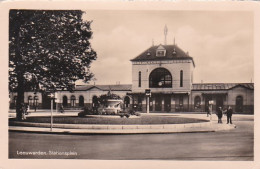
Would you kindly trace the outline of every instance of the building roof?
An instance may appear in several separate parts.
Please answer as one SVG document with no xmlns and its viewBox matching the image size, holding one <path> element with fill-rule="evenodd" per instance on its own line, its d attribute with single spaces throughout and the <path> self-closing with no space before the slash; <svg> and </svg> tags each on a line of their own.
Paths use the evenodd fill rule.
<svg viewBox="0 0 260 169">
<path fill-rule="evenodd" d="M 192 57 L 187 53 L 185 52 L 180 48 L 176 45 L 156 45 L 158 46 L 153 46 L 149 48 L 133 59 L 130 61 L 151 61 L 168 60 L 192 60 L 194 67 L 195 65 L 195 64 Z M 156 56 L 156 50 L 159 49 L 165 49 L 166 51 L 166 55 L 164 56 Z"/>
<path fill-rule="evenodd" d="M 192 90 L 195 91 L 204 91 L 221 90 L 229 90 L 239 86 L 242 87 L 252 90 L 254 90 L 254 83 L 196 83 L 192 84 Z M 74 90 L 75 91 L 85 91 L 89 90 L 93 88 L 96 88 L 100 90 L 107 91 L 111 90 L 112 91 L 131 91 L 132 89 L 132 85 L 130 84 L 122 84 L 118 85 L 77 85 Z"/>
<path fill-rule="evenodd" d="M 84 91 L 89 90 L 93 88 L 95 88 L 105 91 L 110 91 L 108 90 L 115 91 L 131 91 L 132 89 L 132 85 L 130 84 L 122 84 L 118 85 L 77 85 L 74 90 L 77 91 Z"/>
<path fill-rule="evenodd" d="M 239 86 L 247 88 L 253 90 L 254 88 L 254 83 L 194 83 L 196 84 L 192 84 L 192 90 L 228 90 Z"/>
</svg>

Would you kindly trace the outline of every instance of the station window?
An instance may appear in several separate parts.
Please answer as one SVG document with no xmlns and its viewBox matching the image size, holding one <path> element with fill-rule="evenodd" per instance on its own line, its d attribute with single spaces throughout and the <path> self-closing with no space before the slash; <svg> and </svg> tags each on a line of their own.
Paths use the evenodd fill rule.
<svg viewBox="0 0 260 169">
<path fill-rule="evenodd" d="M 138 83 L 138 87 L 141 87 L 141 72 L 140 70 L 138 76 L 139 78 Z"/>
<path fill-rule="evenodd" d="M 183 87 L 183 70 L 181 70 L 180 73 L 180 87 Z"/>
<path fill-rule="evenodd" d="M 149 87 L 154 88 L 171 88 L 172 86 L 172 76 L 171 74 L 167 69 L 163 68 L 158 68 L 154 69 L 151 73 L 149 77 Z"/>
</svg>

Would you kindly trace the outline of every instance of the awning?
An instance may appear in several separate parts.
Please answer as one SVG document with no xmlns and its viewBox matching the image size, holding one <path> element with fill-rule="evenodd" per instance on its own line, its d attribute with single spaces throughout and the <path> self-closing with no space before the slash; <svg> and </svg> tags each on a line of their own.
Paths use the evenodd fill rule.
<svg viewBox="0 0 260 169">
<path fill-rule="evenodd" d="M 151 94 L 173 94 L 171 95 L 178 94 L 190 94 L 190 92 L 173 92 L 159 91 L 161 92 L 157 91 L 152 91 Z M 143 93 L 139 92 L 133 92 L 131 93 L 127 93 L 127 95 L 145 95 L 144 91 Z"/>
<path fill-rule="evenodd" d="M 201 93 L 203 94 L 201 95 L 227 95 L 228 93 L 229 92 L 221 91 L 206 91 Z"/>
<path fill-rule="evenodd" d="M 127 92 L 127 95 L 145 95 L 145 93 L 144 93 L 138 92 L 140 93 L 134 92 Z"/>
</svg>

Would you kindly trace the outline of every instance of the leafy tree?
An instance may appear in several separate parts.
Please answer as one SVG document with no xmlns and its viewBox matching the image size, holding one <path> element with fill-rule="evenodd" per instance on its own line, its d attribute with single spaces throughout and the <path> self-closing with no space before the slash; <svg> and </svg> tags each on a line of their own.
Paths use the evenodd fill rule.
<svg viewBox="0 0 260 169">
<path fill-rule="evenodd" d="M 96 52 L 92 49 L 89 41 L 92 36 L 91 25 L 91 21 L 85 21 L 82 19 L 83 11 L 77 10 L 10 10 L 9 15 L 9 88 L 10 92 L 17 92 L 16 110 L 17 114 L 17 119 L 21 120 L 22 117 L 21 106 L 24 101 L 24 91 L 31 90 L 54 91 L 58 88 L 63 89 L 72 90 L 76 80 L 80 79 L 84 79 L 85 82 L 89 81 L 93 76 L 89 69 L 92 61 L 96 59 Z"/>
</svg>

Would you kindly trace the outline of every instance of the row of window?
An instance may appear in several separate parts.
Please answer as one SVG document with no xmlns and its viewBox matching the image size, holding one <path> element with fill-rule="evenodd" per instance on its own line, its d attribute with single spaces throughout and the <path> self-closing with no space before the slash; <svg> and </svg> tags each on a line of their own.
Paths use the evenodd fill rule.
<svg viewBox="0 0 260 169">
<path fill-rule="evenodd" d="M 149 87 L 152 88 L 171 88 L 172 86 L 172 76 L 170 72 L 166 69 L 164 68 L 156 68 L 150 73 L 149 80 Z M 180 73 L 180 87 L 183 87 L 183 70 L 181 70 Z M 141 82 L 142 80 L 141 75 L 141 71 L 139 71 L 138 76 L 138 87 L 141 87 Z"/>
<path fill-rule="evenodd" d="M 73 94 L 70 99 L 71 105 L 71 107 L 75 107 L 76 105 L 76 98 Z M 63 98 L 62 103 L 64 107 L 67 107 L 68 105 L 68 100 L 67 96 L 63 96 Z M 91 106 L 96 107 L 94 106 L 98 105 L 98 100 L 97 96 L 93 96 L 92 100 L 92 104 L 94 104 Z M 84 98 L 83 96 L 79 96 L 79 107 L 83 107 L 84 105 Z M 124 104 L 125 102 L 126 107 L 128 107 L 130 103 L 130 99 L 127 95 L 124 99 Z"/>
<path fill-rule="evenodd" d="M 38 105 L 37 100 L 38 102 L 38 96 L 34 96 L 32 99 L 32 96 L 28 96 L 28 105 L 33 106 Z M 70 98 L 71 107 L 76 107 L 76 98 L 73 94 Z M 62 99 L 62 105 L 65 107 L 69 106 L 68 105 L 68 98 L 67 96 L 63 96 Z M 84 106 L 84 98 L 83 96 L 79 96 L 79 106 L 82 107 Z M 127 106 L 127 108 L 130 103 L 130 99 L 127 95 L 124 99 L 124 101 Z M 97 102 L 97 96 L 93 96 L 93 99 L 92 100 L 95 105 Z M 16 105 L 17 96 L 15 96 L 14 99 L 14 104 Z"/>
<path fill-rule="evenodd" d="M 162 99 L 164 99 L 164 103 L 165 109 L 166 111 L 166 109 L 171 107 L 171 97 L 156 97 L 154 98 L 155 104 L 155 109 L 156 111 L 160 111 L 162 107 Z M 238 96 L 236 97 L 235 110 L 237 112 L 243 112 L 243 98 L 242 96 Z M 201 98 L 200 96 L 196 96 L 194 99 L 194 106 L 195 110 L 198 109 L 201 111 L 202 106 L 201 102 Z M 137 98 L 133 100 L 135 105 L 138 105 L 138 110 L 140 110 L 141 112 L 142 106 L 143 97 L 142 96 L 138 96 Z M 183 103 L 184 99 L 182 95 L 181 94 L 178 98 L 178 101 L 175 108 L 177 109 L 183 108 Z M 153 107 L 153 99 L 150 99 L 149 103 L 150 109 L 151 111 Z M 221 100 L 223 100 L 222 98 Z"/>
<path fill-rule="evenodd" d="M 243 97 L 241 96 L 237 96 L 236 98 L 236 102 L 235 106 L 236 104 L 235 111 L 239 112 L 242 112 L 243 110 Z M 194 99 L 194 107 L 195 109 L 200 108 L 201 108 L 201 98 L 200 96 L 196 96 Z"/>
<path fill-rule="evenodd" d="M 75 107 L 76 105 L 76 97 L 73 95 L 70 97 L 71 107 Z M 68 100 L 67 96 L 63 96 L 62 103 L 64 107 L 67 107 L 68 105 Z M 79 106 L 82 107 L 84 106 L 84 97 L 83 96 L 79 96 Z"/>
</svg>

